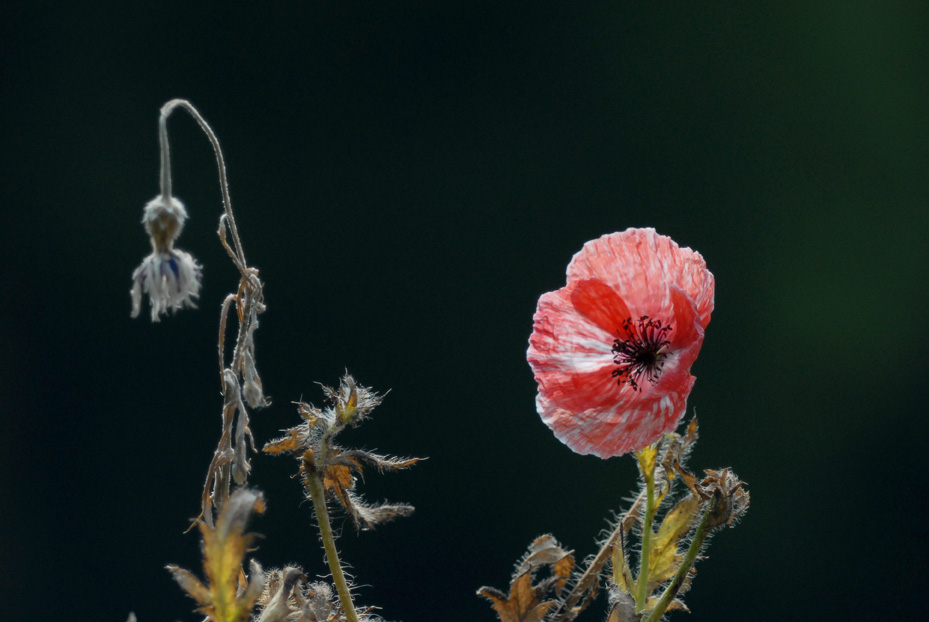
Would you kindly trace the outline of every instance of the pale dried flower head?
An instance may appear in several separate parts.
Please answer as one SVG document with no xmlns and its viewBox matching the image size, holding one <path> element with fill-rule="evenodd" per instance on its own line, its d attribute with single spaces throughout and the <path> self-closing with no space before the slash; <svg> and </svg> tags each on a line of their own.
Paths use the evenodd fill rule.
<svg viewBox="0 0 929 622">
<path fill-rule="evenodd" d="M 161 315 L 169 310 L 177 310 L 185 306 L 196 308 L 195 301 L 199 295 L 202 268 L 191 255 L 183 251 L 176 249 L 164 252 L 153 251 L 132 274 L 133 284 L 131 291 L 132 303 L 132 318 L 138 317 L 143 293 L 149 296 L 151 304 L 151 318 L 153 322 L 159 321 Z"/>
</svg>

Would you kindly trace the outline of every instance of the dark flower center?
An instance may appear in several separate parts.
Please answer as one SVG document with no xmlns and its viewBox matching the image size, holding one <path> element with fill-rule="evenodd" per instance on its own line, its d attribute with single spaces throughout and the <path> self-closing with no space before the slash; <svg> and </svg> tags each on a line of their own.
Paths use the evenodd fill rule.
<svg viewBox="0 0 929 622">
<path fill-rule="evenodd" d="M 612 372 L 612 377 L 617 378 L 618 384 L 628 383 L 633 390 L 639 390 L 641 381 L 643 377 L 651 383 L 656 384 L 661 374 L 670 343 L 669 337 L 672 330 L 671 325 L 666 325 L 660 320 L 654 320 L 647 316 L 641 316 L 637 321 L 627 318 L 617 332 L 620 336 L 615 339 L 612 347 L 613 361 L 617 366 Z"/>
</svg>

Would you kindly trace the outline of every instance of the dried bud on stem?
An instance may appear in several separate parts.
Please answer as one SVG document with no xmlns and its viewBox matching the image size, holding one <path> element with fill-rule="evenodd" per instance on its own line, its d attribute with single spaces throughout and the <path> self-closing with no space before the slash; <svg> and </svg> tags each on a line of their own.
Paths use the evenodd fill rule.
<svg viewBox="0 0 929 622">
<path fill-rule="evenodd" d="M 743 488 L 744 484 L 732 471 L 727 468 L 719 471 L 705 470 L 707 476 L 700 484 L 701 494 L 712 500 L 711 508 L 709 512 L 709 528 L 714 529 L 724 525 L 733 526 L 748 509 L 750 502 L 749 492 Z"/>
<path fill-rule="evenodd" d="M 364 463 L 373 466 L 382 472 L 406 468 L 418 462 L 420 458 L 394 458 L 360 450 L 346 450 L 334 444 L 335 437 L 349 425 L 357 425 L 370 415 L 371 411 L 383 401 L 383 396 L 357 384 L 351 375 L 345 374 L 337 388 L 321 387 L 331 405 L 322 410 L 305 403 L 298 403 L 298 412 L 305 422 L 285 431 L 287 435 L 265 445 L 263 452 L 275 455 L 289 453 L 299 461 L 299 471 L 308 497 L 313 503 L 328 563 L 347 619 L 352 622 L 358 619 L 337 553 L 328 514 L 327 501 L 334 498 L 345 509 L 357 529 L 372 529 L 376 526 L 399 517 L 411 515 L 413 506 L 402 504 L 367 505 L 354 491 L 355 474 L 362 475 Z"/>
</svg>

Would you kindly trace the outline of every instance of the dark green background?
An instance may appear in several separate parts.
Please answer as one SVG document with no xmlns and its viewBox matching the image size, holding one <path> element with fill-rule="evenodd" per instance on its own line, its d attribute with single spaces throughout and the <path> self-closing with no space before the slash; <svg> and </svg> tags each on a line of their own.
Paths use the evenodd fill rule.
<svg viewBox="0 0 929 622">
<path fill-rule="evenodd" d="M 210 146 L 188 117 L 171 118 L 175 189 L 192 216 L 178 244 L 205 264 L 201 307 L 157 324 L 129 318 L 130 273 L 150 249 L 139 221 L 143 204 L 158 192 L 157 110 L 170 97 L 188 97 L 214 126 L 225 148 L 234 203 L 247 257 L 263 271 L 268 308 L 257 336 L 258 364 L 274 406 L 252 417 L 259 444 L 298 421 L 292 400 L 321 401 L 316 381 L 333 384 L 346 367 L 364 383 L 391 394 L 369 423 L 343 439 L 363 447 L 431 458 L 408 473 L 366 479 L 370 498 L 413 502 L 415 516 L 358 536 L 346 524 L 339 544 L 359 584 L 359 602 L 379 605 L 387 620 L 468 622 L 495 618 L 474 590 L 485 584 L 505 587 L 514 563 L 534 536 L 550 531 L 582 558 L 635 485 L 633 460 L 579 457 L 560 444 L 538 419 L 525 351 L 537 296 L 563 285 L 565 265 L 586 240 L 631 226 L 651 226 L 702 253 L 717 279 L 716 310 L 694 373 L 699 378 L 688 405 L 701 416 L 702 438 L 691 463 L 695 468 L 731 466 L 750 484 L 754 504 L 741 525 L 716 536 L 688 598 L 692 620 L 907 619 L 924 606 L 927 330 L 929 146 L 929 17 L 920 2 L 748 3 L 515 3 L 445 2 L 83 3 L 5 2 L 0 9 L 0 236 L 0 500 L 0 600 L 4 619 L 123 621 L 131 609 L 142 622 L 199 618 L 162 566 L 172 562 L 198 571 L 198 537 L 181 534 L 197 511 L 201 485 L 219 430 L 221 404 L 215 350 L 219 303 L 237 280 L 215 237 L 220 198 Z M 291 459 L 258 457 L 251 482 L 267 493 L 269 510 L 253 526 L 265 536 L 256 555 L 267 567 L 297 561 L 313 574 L 326 571 Z"/>
</svg>

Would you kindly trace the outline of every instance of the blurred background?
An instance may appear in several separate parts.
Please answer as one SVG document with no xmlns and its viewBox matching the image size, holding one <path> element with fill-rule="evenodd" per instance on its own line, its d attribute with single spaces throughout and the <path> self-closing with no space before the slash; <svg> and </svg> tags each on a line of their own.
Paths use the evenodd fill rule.
<svg viewBox="0 0 929 622">
<path fill-rule="evenodd" d="M 430 459 L 407 473 L 366 477 L 366 497 L 413 503 L 414 516 L 359 535 L 341 518 L 340 550 L 356 578 L 359 603 L 378 605 L 387 620 L 495 621 L 489 603 L 474 595 L 482 584 L 506 589 L 514 563 L 532 539 L 548 531 L 582 558 L 637 484 L 632 457 L 604 461 L 574 454 L 554 438 L 534 411 L 535 384 L 524 357 L 537 297 L 563 285 L 566 264 L 587 240 L 632 226 L 649 226 L 702 253 L 717 279 L 716 307 L 694 374 L 699 377 L 688 408 L 700 416 L 702 437 L 690 464 L 695 470 L 731 466 L 750 486 L 753 504 L 742 525 L 716 535 L 686 601 L 694 613 L 673 620 L 902 619 L 923 606 L 925 437 L 929 296 L 929 11 L 920 2 L 754 3 L 514 3 L 441 1 L 410 3 L 300 2 L 5 2 L 0 9 L 0 261 L 0 595 L 6 620 L 68 618 L 120 622 L 133 610 L 141 622 L 200 619 L 163 567 L 170 562 L 199 572 L 199 537 L 182 533 L 199 511 L 199 492 L 220 431 L 221 400 L 215 351 L 219 305 L 238 279 L 216 238 L 220 199 L 211 147 L 189 116 L 179 112 L 170 120 L 175 190 L 192 216 L 178 244 L 205 265 L 201 305 L 158 323 L 130 318 L 130 274 L 151 249 L 140 222 L 142 206 L 158 192 L 157 109 L 171 97 L 189 98 L 216 130 L 225 150 L 234 207 L 247 257 L 264 275 L 268 308 L 256 337 L 258 367 L 274 404 L 251 419 L 259 445 L 298 422 L 293 400 L 323 402 L 316 381 L 333 385 L 345 370 L 388 396 L 371 421 L 342 439 L 357 446 Z M 264 537 L 254 555 L 267 567 L 299 562 L 310 574 L 327 572 L 311 515 L 290 459 L 254 456 L 251 484 L 266 492 L 269 510 L 251 526 Z M 603 601 L 585 618 L 603 619 Z"/>
</svg>

